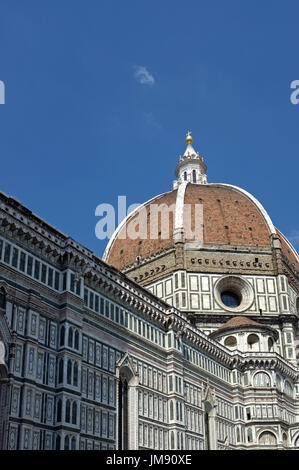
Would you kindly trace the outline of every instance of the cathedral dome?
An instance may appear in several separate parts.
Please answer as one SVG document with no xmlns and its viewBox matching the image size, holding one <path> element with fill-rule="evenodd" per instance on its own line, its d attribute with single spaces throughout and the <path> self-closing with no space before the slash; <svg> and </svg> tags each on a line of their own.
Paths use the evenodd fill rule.
<svg viewBox="0 0 299 470">
<path fill-rule="evenodd" d="M 121 270 L 171 249 L 178 242 L 183 242 L 185 247 L 195 247 L 199 240 L 194 238 L 200 228 L 200 243 L 204 248 L 226 247 L 237 250 L 243 247 L 271 250 L 273 246 L 273 238 L 280 239 L 282 252 L 292 266 L 299 270 L 299 258 L 295 250 L 287 240 L 274 226 L 268 214 L 261 204 L 248 192 L 238 187 L 226 184 L 207 183 L 205 174 L 206 168 L 202 158 L 196 153 L 191 145 L 192 141 L 189 132 L 186 139 L 187 147 L 185 154 L 180 158 L 176 171 L 178 179 L 172 191 L 157 196 L 146 202 L 138 209 L 133 212 L 119 225 L 106 248 L 103 260 Z"/>
<path fill-rule="evenodd" d="M 238 247 L 260 247 L 271 248 L 271 235 L 275 233 L 279 236 L 283 253 L 292 265 L 298 270 L 299 266 L 298 256 L 295 250 L 287 240 L 273 225 L 266 211 L 256 199 L 244 190 L 233 186 L 222 184 L 197 184 L 187 183 L 184 194 L 179 195 L 177 189 L 158 196 L 143 204 L 146 216 L 141 218 L 136 210 L 123 221 L 125 222 L 118 227 L 110 241 L 105 252 L 104 260 L 118 268 L 122 269 L 134 263 L 139 259 L 145 259 L 175 245 L 175 229 L 181 229 L 179 222 L 176 228 L 175 223 L 181 212 L 189 204 L 191 212 L 191 228 L 193 232 L 195 225 L 195 204 L 202 204 L 203 210 L 203 242 L 204 246 L 227 245 Z M 161 227 L 162 220 L 160 216 L 154 227 L 155 237 L 150 237 L 151 223 L 151 207 L 156 204 L 158 206 L 164 205 L 169 208 L 174 207 L 174 212 L 169 212 L 168 224 L 169 236 L 163 237 Z M 144 223 L 146 238 L 141 237 L 133 238 L 128 235 L 127 230 L 129 225 L 136 227 L 140 221 Z M 184 243 L 192 243 L 192 239 L 185 237 Z"/>
</svg>

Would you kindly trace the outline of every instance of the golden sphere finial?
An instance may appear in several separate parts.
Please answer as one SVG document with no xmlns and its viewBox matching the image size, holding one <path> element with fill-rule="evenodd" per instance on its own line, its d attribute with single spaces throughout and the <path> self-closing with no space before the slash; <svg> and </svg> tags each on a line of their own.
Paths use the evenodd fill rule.
<svg viewBox="0 0 299 470">
<path fill-rule="evenodd" d="M 191 131 L 188 131 L 186 135 L 186 143 L 187 145 L 191 145 L 193 141 L 193 139 L 191 135 Z"/>
</svg>

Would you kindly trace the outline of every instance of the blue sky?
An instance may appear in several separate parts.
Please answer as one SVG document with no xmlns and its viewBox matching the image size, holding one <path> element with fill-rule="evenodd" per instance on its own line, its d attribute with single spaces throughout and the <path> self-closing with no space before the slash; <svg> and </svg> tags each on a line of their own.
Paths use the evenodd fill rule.
<svg viewBox="0 0 299 470">
<path fill-rule="evenodd" d="M 160 1 L 126 0 L 0 0 L 0 80 L 5 83 L 5 105 L 0 105 L 0 190 L 12 196 L 53 225 L 101 256 L 106 244 L 95 237 L 95 208 L 101 203 L 117 204 L 117 195 L 126 195 L 128 204 L 144 202 L 155 195 L 171 190 L 178 156 L 185 151 L 185 131 L 192 130 L 195 148 L 203 156 L 208 167 L 208 181 L 235 184 L 252 193 L 264 205 L 275 225 L 299 247 L 298 192 L 299 106 L 290 103 L 290 83 L 299 78 L 298 46 L 299 42 L 299 1 L 211 0 Z"/>
</svg>

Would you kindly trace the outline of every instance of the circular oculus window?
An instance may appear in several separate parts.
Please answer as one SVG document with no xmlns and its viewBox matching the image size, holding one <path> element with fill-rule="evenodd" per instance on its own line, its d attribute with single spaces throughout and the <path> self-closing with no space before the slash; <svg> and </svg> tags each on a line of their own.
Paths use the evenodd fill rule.
<svg viewBox="0 0 299 470">
<path fill-rule="evenodd" d="M 215 298 L 218 304 L 222 309 L 233 312 L 237 313 L 242 312 L 248 309 L 252 304 L 254 299 L 254 295 L 252 287 L 249 282 L 244 279 L 240 277 L 234 276 L 228 276 L 222 277 L 216 281 L 214 288 Z"/>
</svg>

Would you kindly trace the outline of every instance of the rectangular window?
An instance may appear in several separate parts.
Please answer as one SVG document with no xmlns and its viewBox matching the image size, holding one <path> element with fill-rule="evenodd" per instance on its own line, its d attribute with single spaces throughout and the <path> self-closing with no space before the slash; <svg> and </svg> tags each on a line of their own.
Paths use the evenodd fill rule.
<svg viewBox="0 0 299 470">
<path fill-rule="evenodd" d="M 110 314 L 111 320 L 115 321 L 114 320 L 114 304 L 111 304 L 110 309 Z"/>
<path fill-rule="evenodd" d="M 2 254 L 3 242 L 4 241 L 0 240 L 0 259 L 2 259 Z"/>
<path fill-rule="evenodd" d="M 85 287 L 84 292 L 84 303 L 87 307 L 88 303 L 88 291 Z"/>
<path fill-rule="evenodd" d="M 37 260 L 35 260 L 34 269 L 34 277 L 35 279 L 39 279 L 40 266 L 40 262 Z"/>
<path fill-rule="evenodd" d="M 10 262 L 11 246 L 10 244 L 6 243 L 5 245 L 4 258 L 4 263 L 5 261 L 8 265 Z"/>
<path fill-rule="evenodd" d="M 281 288 L 284 292 L 285 290 L 285 285 L 284 278 L 281 278 Z"/>
<path fill-rule="evenodd" d="M 99 299 L 98 295 L 95 295 L 95 311 L 98 312 L 99 310 Z"/>
<path fill-rule="evenodd" d="M 43 264 L 42 265 L 42 271 L 41 278 L 41 282 L 46 283 L 47 273 L 47 266 Z"/>
<path fill-rule="evenodd" d="M 18 264 L 18 260 L 19 250 L 15 248 L 13 248 L 12 262 L 12 266 L 16 268 L 17 268 Z"/>
<path fill-rule="evenodd" d="M 63 288 L 62 288 L 64 292 L 66 290 L 67 282 L 67 274 L 65 271 L 63 274 Z"/>
<path fill-rule="evenodd" d="M 20 259 L 20 263 L 19 267 L 20 271 L 25 272 L 26 255 L 24 252 L 21 252 Z"/>
<path fill-rule="evenodd" d="M 185 288 L 185 273 L 181 273 L 181 287 L 184 288 Z"/>
<path fill-rule="evenodd" d="M 115 311 L 115 320 L 118 324 L 119 320 L 119 308 L 120 307 L 116 306 Z"/>
<path fill-rule="evenodd" d="M 175 289 L 179 288 L 178 287 L 178 274 L 175 274 Z"/>
<path fill-rule="evenodd" d="M 33 265 L 33 258 L 30 256 L 28 256 L 27 267 L 27 274 L 31 276 L 32 275 Z"/>
<path fill-rule="evenodd" d="M 109 318 L 110 308 L 110 304 L 106 299 L 105 304 L 105 316 Z"/>
<path fill-rule="evenodd" d="M 100 301 L 100 312 L 103 316 L 104 312 L 104 300 L 101 296 Z"/>
<path fill-rule="evenodd" d="M 71 292 L 74 292 L 75 290 L 75 275 L 71 273 L 70 278 L 70 288 Z"/>
<path fill-rule="evenodd" d="M 89 292 L 89 308 L 92 309 L 94 308 L 94 294 L 91 292 Z"/>
<path fill-rule="evenodd" d="M 53 269 L 51 268 L 49 268 L 48 273 L 48 286 L 53 287 Z"/>
<path fill-rule="evenodd" d="M 79 296 L 81 296 L 81 281 L 80 278 L 77 282 L 76 287 L 76 294 Z"/>
<path fill-rule="evenodd" d="M 55 288 L 58 292 L 59 288 L 59 274 L 56 270 L 55 272 Z"/>
<path fill-rule="evenodd" d="M 173 391 L 173 380 L 172 376 L 169 376 L 169 391 Z"/>
<path fill-rule="evenodd" d="M 120 313 L 120 324 L 123 325 L 124 323 L 124 318 L 123 311 L 121 308 Z"/>
</svg>

